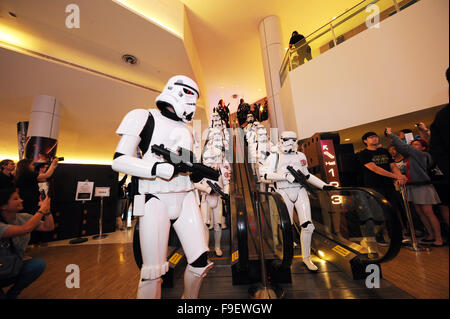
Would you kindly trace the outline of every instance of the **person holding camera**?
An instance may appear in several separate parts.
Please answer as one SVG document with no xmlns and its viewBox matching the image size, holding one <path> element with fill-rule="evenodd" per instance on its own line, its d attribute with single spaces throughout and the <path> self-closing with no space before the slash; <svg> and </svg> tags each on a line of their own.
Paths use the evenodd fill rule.
<svg viewBox="0 0 450 319">
<path fill-rule="evenodd" d="M 54 158 L 46 171 L 36 171 L 36 166 L 40 164 L 28 159 L 23 159 L 17 163 L 17 167 L 15 181 L 19 194 L 23 201 L 23 212 L 29 212 L 32 214 L 38 210 L 38 205 L 40 198 L 39 184 L 47 181 L 53 174 L 58 164 L 58 158 Z M 33 244 L 40 244 L 42 240 L 40 233 L 32 233 L 30 243 Z"/>
<path fill-rule="evenodd" d="M 36 164 L 31 160 L 27 159 L 23 159 L 18 162 L 16 171 L 15 182 L 16 186 L 19 190 L 19 194 L 23 201 L 24 212 L 36 212 L 38 209 L 38 205 L 40 197 L 39 188 L 38 182 L 46 182 L 53 174 L 58 164 L 58 158 L 54 158 L 46 172 L 36 172 L 35 167 Z"/>
<path fill-rule="evenodd" d="M 33 230 L 42 231 L 50 231 L 54 229 L 54 221 L 50 209 L 50 199 L 49 197 L 39 202 L 40 208 L 32 215 L 28 213 L 20 213 L 23 209 L 23 202 L 15 188 L 0 189 L 0 263 L 3 263 L 5 268 L 0 267 L 0 299 L 16 299 L 20 293 L 40 276 L 43 272 L 46 266 L 45 261 L 39 258 L 24 259 L 24 252 L 30 239 L 30 234 Z M 5 295 L 2 288 L 12 286 Z"/>
<path fill-rule="evenodd" d="M 437 205 L 441 203 L 440 199 L 434 187 L 431 183 L 431 179 L 428 172 L 433 165 L 433 161 L 431 155 L 425 151 L 426 147 L 426 142 L 422 140 L 414 140 L 409 144 L 403 143 L 399 137 L 392 133 L 392 129 L 388 127 L 385 131 L 386 135 L 391 138 L 395 147 L 406 159 L 407 167 L 406 175 L 408 179 L 407 188 L 406 187 L 408 201 L 413 203 L 415 210 L 419 216 L 427 231 L 428 236 L 420 241 L 435 246 L 442 246 L 443 242 L 441 234 L 441 229 L 439 221 L 435 215 L 432 206 Z"/>
</svg>

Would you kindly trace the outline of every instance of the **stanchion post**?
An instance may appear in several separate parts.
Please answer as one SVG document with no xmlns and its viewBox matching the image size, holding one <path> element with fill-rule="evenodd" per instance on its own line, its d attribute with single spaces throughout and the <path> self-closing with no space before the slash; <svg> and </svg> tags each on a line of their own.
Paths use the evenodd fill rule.
<svg viewBox="0 0 450 319">
<path fill-rule="evenodd" d="M 253 198 L 255 198 L 255 217 L 257 225 L 258 232 L 259 238 L 260 260 L 261 266 L 261 277 L 262 285 L 257 286 L 253 286 L 249 288 L 249 293 L 252 299 L 279 299 L 284 297 L 284 291 L 279 287 L 273 287 L 267 284 L 267 274 L 265 262 L 263 236 L 261 224 L 261 218 L 259 208 L 259 195 L 257 191 L 253 191 Z"/>
<path fill-rule="evenodd" d="M 99 225 L 99 234 L 94 236 L 93 235 L 93 239 L 100 239 L 105 238 L 109 235 L 103 234 L 102 233 L 102 228 L 103 210 L 103 196 L 101 196 L 100 199 L 100 208 Z"/>
<path fill-rule="evenodd" d="M 415 231 L 410 208 L 407 196 L 406 187 L 405 185 L 401 185 L 400 188 L 401 193 L 404 204 L 405 209 L 409 226 L 412 242 L 412 246 L 407 246 L 407 249 L 417 252 L 424 251 L 430 251 L 430 248 L 426 247 L 419 247 L 415 233 Z"/>
<path fill-rule="evenodd" d="M 81 238 L 82 233 L 83 217 L 82 215 L 80 226 L 80 234 L 78 238 L 72 239 L 74 240 L 69 241 L 69 244 L 77 244 L 82 243 L 88 241 L 88 238 L 82 237 Z M 82 214 L 84 214 L 84 213 L 85 207 L 84 209 L 85 200 L 82 200 Z"/>
</svg>

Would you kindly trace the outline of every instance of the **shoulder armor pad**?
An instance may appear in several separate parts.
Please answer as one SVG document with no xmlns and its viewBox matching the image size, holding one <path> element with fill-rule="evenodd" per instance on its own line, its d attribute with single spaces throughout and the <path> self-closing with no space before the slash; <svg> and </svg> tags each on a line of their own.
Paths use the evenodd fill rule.
<svg viewBox="0 0 450 319">
<path fill-rule="evenodd" d="M 123 134 L 134 136 L 139 136 L 147 121 L 149 115 L 149 111 L 144 109 L 136 109 L 127 113 L 115 133 L 119 135 L 125 135 Z"/>
</svg>

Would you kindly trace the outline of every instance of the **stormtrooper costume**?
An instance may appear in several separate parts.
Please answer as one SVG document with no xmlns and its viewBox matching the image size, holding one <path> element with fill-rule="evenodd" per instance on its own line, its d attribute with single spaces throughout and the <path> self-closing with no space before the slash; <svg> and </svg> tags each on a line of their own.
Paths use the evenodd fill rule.
<svg viewBox="0 0 450 319">
<path fill-rule="evenodd" d="M 290 216 L 291 223 L 293 223 L 293 211 L 295 206 L 302 229 L 300 236 L 303 260 L 304 263 L 310 271 L 318 271 L 317 266 L 313 264 L 310 258 L 310 250 L 312 235 L 315 228 L 312 222 L 310 204 L 307 192 L 304 187 L 295 182 L 295 178 L 287 171 L 287 166 L 292 166 L 295 170 L 299 170 L 306 176 L 309 183 L 322 190 L 324 186 L 329 186 L 321 180 L 308 172 L 306 156 L 302 153 L 297 151 L 297 137 L 296 132 L 286 131 L 281 134 L 278 146 L 278 151 L 270 154 L 260 171 L 260 176 L 262 181 L 268 183 L 274 182 L 275 191 L 279 193 L 283 198 Z"/>
<path fill-rule="evenodd" d="M 247 124 L 243 129 L 245 134 L 246 134 L 248 130 L 250 130 L 253 126 L 253 124 L 255 121 L 254 117 L 252 113 L 248 113 L 247 116 L 246 120 Z"/>
<path fill-rule="evenodd" d="M 162 92 L 156 99 L 158 109 L 134 109 L 125 116 L 116 132 L 121 138 L 118 144 L 112 165 L 112 170 L 139 177 L 139 194 L 134 197 L 134 215 L 139 216 L 141 253 L 143 261 L 137 298 L 161 298 L 162 277 L 168 270 L 167 251 L 170 226 L 172 224 L 180 240 L 188 262 L 184 276 L 184 291 L 183 298 L 197 298 L 202 280 L 213 265 L 207 258 L 206 231 L 194 192 L 194 186 L 188 174 L 180 172 L 179 167 L 168 162 L 151 152 L 151 146 L 163 144 L 167 148 L 176 152 L 179 146 L 193 152 L 193 136 L 187 125 L 193 118 L 199 93 L 197 84 L 188 77 L 179 75 L 170 78 Z M 142 153 L 142 158 L 135 157 L 137 147 Z"/>
<path fill-rule="evenodd" d="M 255 169 L 255 174 L 258 178 L 258 182 L 260 186 L 260 191 L 262 192 L 266 191 L 266 184 L 261 182 L 260 174 L 261 166 L 263 166 L 267 159 L 270 154 L 271 146 L 269 141 L 268 141 L 266 128 L 260 123 L 256 128 L 256 146 L 254 150 L 254 154 L 250 155 L 256 160 Z"/>
<path fill-rule="evenodd" d="M 226 126 L 225 122 L 221 118 L 214 107 L 211 118 L 212 118 L 210 127 L 208 130 L 208 138 L 207 136 L 208 144 L 213 143 L 217 147 L 223 147 L 225 152 L 229 151 L 229 142 L 230 134 L 229 130 Z"/>
<path fill-rule="evenodd" d="M 222 230 L 223 217 L 222 212 L 222 201 L 220 195 L 212 192 L 211 188 L 207 183 L 208 179 L 204 178 L 199 183 L 195 183 L 195 187 L 202 192 L 201 201 L 200 205 L 204 223 L 208 225 L 213 225 L 214 229 L 215 252 L 217 256 L 222 256 L 222 252 L 220 245 Z M 225 194 L 229 194 L 230 170 L 230 164 L 222 157 L 222 151 L 214 147 L 207 147 L 203 155 L 203 164 L 220 171 L 220 176 L 217 182 L 210 180 L 212 182 L 217 184 Z M 209 244 L 209 232 L 208 234 L 206 243 Z"/>
</svg>

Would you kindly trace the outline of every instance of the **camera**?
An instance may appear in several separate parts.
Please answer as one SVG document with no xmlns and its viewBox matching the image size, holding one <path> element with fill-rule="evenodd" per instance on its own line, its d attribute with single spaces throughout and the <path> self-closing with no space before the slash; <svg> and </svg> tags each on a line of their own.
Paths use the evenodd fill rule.
<svg viewBox="0 0 450 319">
<path fill-rule="evenodd" d="M 44 189 L 41 189 L 40 192 L 40 198 L 42 201 L 45 200 L 46 196 Z"/>
</svg>

